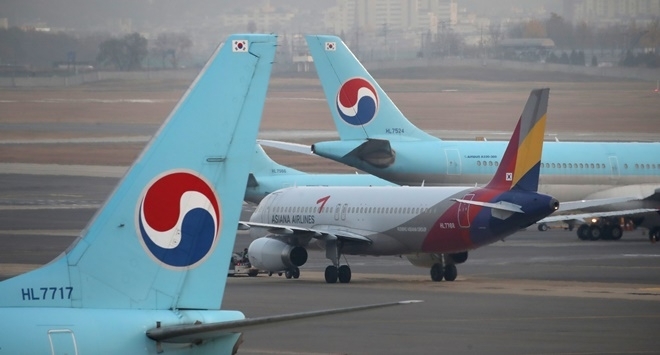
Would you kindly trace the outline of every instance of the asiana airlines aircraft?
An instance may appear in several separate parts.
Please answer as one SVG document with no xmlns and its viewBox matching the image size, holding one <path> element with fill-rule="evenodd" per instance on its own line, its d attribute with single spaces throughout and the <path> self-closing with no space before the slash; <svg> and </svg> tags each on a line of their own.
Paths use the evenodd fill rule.
<svg viewBox="0 0 660 355">
<path fill-rule="evenodd" d="M 304 151 L 343 163 L 400 185 L 473 185 L 486 183 L 497 169 L 506 147 L 506 141 L 445 141 L 428 134 L 411 124 L 341 40 L 337 36 L 309 35 L 306 39 L 332 115 L 340 140 L 315 143 Z M 575 200 L 592 200 L 624 198 L 628 202 L 605 205 L 578 215 L 553 216 L 553 221 L 566 220 L 570 226 L 579 225 L 577 232 L 581 239 L 619 239 L 624 234 L 619 221 L 624 216 L 637 225 L 649 229 L 649 238 L 660 241 L 660 143 L 584 142 L 545 142 L 540 167 L 539 191 L 553 196 L 561 202 Z M 290 146 L 291 150 L 300 151 L 299 146 Z"/>
<path fill-rule="evenodd" d="M 457 276 L 456 265 L 467 260 L 468 251 L 502 239 L 558 210 L 559 204 L 555 198 L 537 192 L 549 89 L 538 89 L 532 91 L 498 168 L 490 182 L 485 187 L 444 186 L 422 187 L 295 187 L 279 190 L 264 198 L 248 222 L 241 222 L 243 226 L 259 233 L 264 228 L 270 235 L 255 239 L 247 249 L 252 266 L 269 271 L 287 270 L 294 278 L 300 277 L 299 267 L 307 261 L 307 248 L 317 245 L 326 250 L 326 256 L 333 263 L 324 270 L 326 283 L 349 283 L 352 276 L 349 265 L 340 265 L 341 255 L 406 255 L 415 266 L 429 267 L 432 281 L 454 281 Z"/>
<path fill-rule="evenodd" d="M 405 303 L 400 302 L 288 315 L 248 319 L 239 311 L 221 310 L 229 262 L 234 244 L 248 172 L 248 168 L 256 138 L 277 43 L 275 35 L 232 35 L 216 51 L 160 129 L 80 236 L 63 254 L 45 266 L 0 283 L 0 354 L 235 354 L 240 344 L 241 331 L 279 322 Z"/>
</svg>

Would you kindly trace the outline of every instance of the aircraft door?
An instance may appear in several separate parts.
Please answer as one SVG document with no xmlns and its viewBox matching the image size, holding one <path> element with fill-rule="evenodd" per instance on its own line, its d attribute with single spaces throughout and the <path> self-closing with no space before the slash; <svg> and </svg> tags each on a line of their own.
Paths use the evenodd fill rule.
<svg viewBox="0 0 660 355">
<path fill-rule="evenodd" d="M 461 164 L 460 155 L 458 149 L 445 149 L 445 153 L 447 162 L 447 175 L 461 175 Z"/>
<path fill-rule="evenodd" d="M 616 156 L 609 156 L 609 160 L 611 168 L 611 174 L 610 179 L 614 182 L 618 181 L 620 173 L 619 174 L 618 160 Z"/>
<path fill-rule="evenodd" d="M 342 206 L 341 215 L 341 219 L 342 221 L 346 220 L 346 214 L 348 207 L 347 203 Z"/>
<path fill-rule="evenodd" d="M 470 217 L 469 212 L 470 208 L 470 204 L 463 203 L 459 203 L 458 210 L 458 223 L 460 228 L 470 228 Z M 466 200 L 473 200 L 475 194 L 467 194 L 461 199 Z"/>
<path fill-rule="evenodd" d="M 276 211 L 276 202 L 280 196 L 280 192 L 275 192 L 268 195 L 268 199 L 265 204 L 266 209 L 261 215 L 261 221 L 259 222 L 266 223 L 270 223 L 273 219 L 273 215 L 278 214 L 278 211 Z M 282 211 L 279 211 L 279 214 L 282 214 Z M 279 207 L 282 208 L 284 207 Z"/>
<path fill-rule="evenodd" d="M 67 329 L 53 329 L 48 331 L 48 335 L 51 348 L 51 355 L 77 355 L 78 353 L 75 337 L 72 330 Z"/>
<path fill-rule="evenodd" d="M 340 217 L 340 214 L 341 204 L 337 204 L 336 208 L 335 206 L 335 210 L 334 217 L 335 221 L 338 221 Z"/>
</svg>

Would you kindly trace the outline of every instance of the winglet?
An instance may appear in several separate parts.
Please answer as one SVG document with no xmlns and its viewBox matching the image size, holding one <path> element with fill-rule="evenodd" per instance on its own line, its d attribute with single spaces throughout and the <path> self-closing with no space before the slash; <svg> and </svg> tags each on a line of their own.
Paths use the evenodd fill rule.
<svg viewBox="0 0 660 355">
<path fill-rule="evenodd" d="M 538 191 L 539 176 L 544 134 L 545 134 L 546 118 L 549 94 L 549 88 L 532 90 L 518 123 L 513 133 L 497 171 L 486 187 L 503 190 L 518 189 L 529 191 Z"/>
</svg>

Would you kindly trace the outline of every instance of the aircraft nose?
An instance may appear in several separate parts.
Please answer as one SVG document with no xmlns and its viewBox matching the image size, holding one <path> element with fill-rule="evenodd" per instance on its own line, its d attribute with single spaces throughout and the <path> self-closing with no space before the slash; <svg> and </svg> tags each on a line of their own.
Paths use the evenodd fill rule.
<svg viewBox="0 0 660 355">
<path fill-rule="evenodd" d="M 557 211 L 559 208 L 560 203 L 559 202 L 557 199 L 553 198 L 550 201 L 550 206 L 553 211 Z"/>
</svg>

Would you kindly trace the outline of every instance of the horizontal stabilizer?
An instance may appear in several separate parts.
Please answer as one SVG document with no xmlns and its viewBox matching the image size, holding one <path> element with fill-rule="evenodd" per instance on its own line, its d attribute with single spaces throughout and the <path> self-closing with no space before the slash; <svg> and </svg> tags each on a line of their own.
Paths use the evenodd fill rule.
<svg viewBox="0 0 660 355">
<path fill-rule="evenodd" d="M 516 213 L 525 213 L 521 208 L 521 206 L 506 202 L 502 201 L 496 203 L 492 203 L 476 201 L 459 199 L 450 199 L 457 202 L 469 204 L 484 207 L 488 207 L 494 209 Z"/>
<path fill-rule="evenodd" d="M 248 330 L 265 327 L 275 324 L 279 324 L 290 321 L 295 321 L 308 318 L 314 318 L 337 315 L 346 313 L 376 309 L 386 307 L 424 302 L 419 300 L 401 301 L 342 308 L 318 311 L 306 312 L 246 319 L 226 322 L 203 324 L 192 324 L 160 327 L 151 329 L 147 331 L 147 335 L 150 339 L 161 342 L 170 343 L 185 343 L 198 344 L 208 340 L 214 339 L 223 335 L 238 333 Z"/>
<path fill-rule="evenodd" d="M 310 146 L 302 144 L 278 141 L 268 140 L 264 140 L 258 139 L 257 143 L 261 145 L 279 149 L 287 151 L 295 152 L 310 155 L 314 155 Z"/>
</svg>

